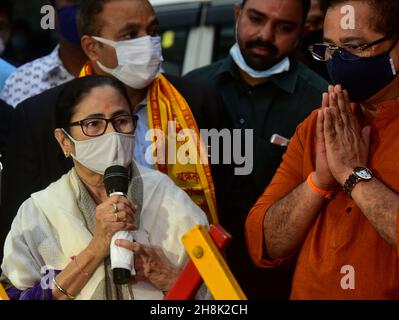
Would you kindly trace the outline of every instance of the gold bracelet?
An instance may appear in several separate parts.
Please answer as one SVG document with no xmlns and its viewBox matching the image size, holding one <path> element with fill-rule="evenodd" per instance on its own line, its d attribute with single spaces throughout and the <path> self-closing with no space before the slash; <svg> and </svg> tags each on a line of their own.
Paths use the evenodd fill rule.
<svg viewBox="0 0 399 320">
<path fill-rule="evenodd" d="M 57 289 L 64 295 L 69 299 L 71 300 L 75 300 L 76 298 L 76 296 L 74 296 L 69 293 L 64 289 L 60 286 L 56 280 L 55 276 L 53 279 L 53 282 Z"/>
</svg>

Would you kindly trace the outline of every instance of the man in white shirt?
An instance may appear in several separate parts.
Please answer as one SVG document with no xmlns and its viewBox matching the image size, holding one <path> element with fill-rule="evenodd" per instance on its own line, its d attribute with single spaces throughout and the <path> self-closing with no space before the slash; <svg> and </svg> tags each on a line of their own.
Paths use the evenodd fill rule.
<svg viewBox="0 0 399 320">
<path fill-rule="evenodd" d="M 23 65 L 10 75 L 6 81 L 3 89 L 0 94 L 0 99 L 4 100 L 6 103 L 15 107 L 21 102 L 31 97 L 69 81 L 78 76 L 81 69 L 87 59 L 80 46 L 80 37 L 77 29 L 76 18 L 78 7 L 78 1 L 53 0 L 49 2 L 56 8 L 56 28 L 59 35 L 59 45 L 48 55 Z"/>
</svg>

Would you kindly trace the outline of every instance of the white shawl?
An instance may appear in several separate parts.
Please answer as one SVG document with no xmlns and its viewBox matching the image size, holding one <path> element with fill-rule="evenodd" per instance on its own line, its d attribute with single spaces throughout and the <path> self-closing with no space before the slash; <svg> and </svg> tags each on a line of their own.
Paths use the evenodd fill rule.
<svg viewBox="0 0 399 320">
<path fill-rule="evenodd" d="M 70 257 L 78 254 L 86 248 L 93 236 L 87 229 L 84 219 L 77 205 L 77 196 L 72 185 L 78 183 L 73 177 L 71 171 L 46 189 L 31 196 L 20 208 L 6 240 L 2 268 L 4 274 L 17 289 L 24 290 L 31 288 L 42 280 L 41 268 L 48 265 L 57 270 L 62 270 L 71 262 Z M 181 237 L 194 226 L 198 224 L 208 225 L 206 215 L 199 207 L 195 205 L 185 192 L 178 188 L 167 175 L 137 165 L 143 181 L 143 203 L 140 221 L 140 230 L 148 233 L 150 244 L 160 246 L 170 261 L 177 266 L 183 267 L 187 260 L 187 255 L 181 241 Z M 105 276 L 105 269 L 102 263 L 98 268 L 76 299 L 87 300 L 92 298 L 96 289 Z M 132 286 L 135 299 L 162 299 L 163 293 L 147 282 L 140 282 Z"/>
</svg>

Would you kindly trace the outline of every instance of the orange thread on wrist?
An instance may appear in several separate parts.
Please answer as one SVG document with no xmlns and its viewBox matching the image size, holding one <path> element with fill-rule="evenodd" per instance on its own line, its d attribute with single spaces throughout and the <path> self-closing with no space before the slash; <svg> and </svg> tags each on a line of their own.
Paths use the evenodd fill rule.
<svg viewBox="0 0 399 320">
<path fill-rule="evenodd" d="M 307 184 L 311 187 L 313 191 L 319 194 L 325 198 L 327 199 L 331 199 L 335 191 L 336 190 L 332 190 L 330 191 L 321 189 L 315 185 L 317 184 L 313 183 L 312 176 L 314 172 L 313 172 L 311 173 L 310 173 L 307 179 Z"/>
</svg>

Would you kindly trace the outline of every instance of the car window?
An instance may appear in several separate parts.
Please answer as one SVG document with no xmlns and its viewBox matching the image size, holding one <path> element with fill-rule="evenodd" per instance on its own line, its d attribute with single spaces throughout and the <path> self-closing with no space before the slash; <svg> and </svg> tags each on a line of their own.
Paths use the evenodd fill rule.
<svg viewBox="0 0 399 320">
<path fill-rule="evenodd" d="M 210 6 L 207 11 L 206 22 L 205 20 L 206 25 L 214 27 L 214 36 L 213 53 L 212 58 L 213 62 L 226 57 L 228 54 L 230 49 L 235 42 L 235 21 L 233 4 L 240 2 L 236 0 L 220 0 L 212 2 Z"/>
<path fill-rule="evenodd" d="M 156 6 L 155 9 L 160 25 L 160 32 L 162 39 L 162 43 L 164 62 L 162 67 L 163 71 L 169 74 L 180 76 L 182 73 L 185 55 L 190 29 L 198 25 L 201 11 L 201 3 L 192 3 L 168 4 L 167 1 L 159 1 L 160 6 Z"/>
<path fill-rule="evenodd" d="M 213 62 L 224 58 L 228 55 L 231 48 L 235 42 L 235 24 L 230 24 L 228 25 L 223 25 L 215 26 L 215 36 L 213 52 Z"/>
<path fill-rule="evenodd" d="M 176 27 L 174 28 L 169 28 L 161 31 L 162 43 L 164 62 L 162 66 L 163 71 L 168 74 L 179 76 L 181 75 L 183 66 L 185 53 L 188 39 L 189 29 L 188 27 Z"/>
</svg>

